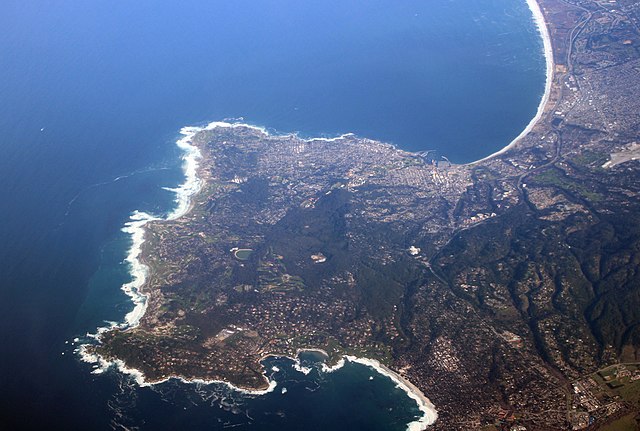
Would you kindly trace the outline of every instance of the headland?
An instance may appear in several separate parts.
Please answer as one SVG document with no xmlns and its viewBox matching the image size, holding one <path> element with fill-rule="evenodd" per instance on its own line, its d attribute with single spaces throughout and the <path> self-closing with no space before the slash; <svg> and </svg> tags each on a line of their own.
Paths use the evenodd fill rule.
<svg viewBox="0 0 640 431">
<path fill-rule="evenodd" d="M 205 127 L 183 129 L 188 183 L 178 190 L 180 211 L 163 221 L 138 213 L 127 227 L 135 240 L 128 260 L 136 276 L 126 288 L 137 304 L 124 325 L 101 332 L 99 345 L 84 347 L 85 357 L 136 375 L 142 385 L 175 377 L 197 382 L 223 382 L 258 394 L 273 390 L 260 361 L 269 356 L 297 357 L 299 350 L 320 349 L 328 355 L 326 371 L 337 369 L 346 359 L 372 366 L 395 381 L 417 402 L 424 415 L 411 429 L 467 429 L 485 426 L 523 426 L 537 429 L 580 428 L 587 410 L 598 426 L 635 411 L 628 401 L 615 399 L 592 375 L 613 362 L 638 358 L 638 344 L 620 335 L 636 331 L 622 321 L 633 321 L 637 308 L 620 302 L 619 287 L 633 284 L 633 258 L 625 244 L 634 242 L 640 205 L 637 166 L 632 157 L 602 172 L 611 154 L 628 152 L 639 119 L 609 103 L 614 99 L 635 110 L 640 90 L 624 91 L 623 77 L 637 72 L 638 56 L 628 49 L 638 34 L 631 25 L 605 30 L 605 23 L 628 23 L 638 19 L 633 9 L 612 9 L 552 0 L 528 1 L 541 33 L 547 61 L 547 85 L 537 113 L 527 128 L 507 148 L 469 165 L 446 164 L 351 134 L 332 139 L 302 139 L 295 135 L 273 135 L 261 128 L 245 124 L 211 123 Z M 599 252 L 604 246 L 622 267 L 591 265 L 594 260 L 610 258 Z M 597 35 L 609 30 L 622 45 L 608 45 Z M 228 250 L 252 249 L 244 260 Z"/>
</svg>

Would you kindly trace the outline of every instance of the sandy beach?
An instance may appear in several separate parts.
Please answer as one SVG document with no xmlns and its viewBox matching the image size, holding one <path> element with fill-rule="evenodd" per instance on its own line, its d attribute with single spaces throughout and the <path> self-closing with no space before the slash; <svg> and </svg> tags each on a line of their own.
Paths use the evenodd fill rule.
<svg viewBox="0 0 640 431">
<path fill-rule="evenodd" d="M 543 41 L 543 46 L 546 64 L 546 75 L 545 90 L 537 110 L 536 114 L 522 132 L 506 146 L 498 151 L 488 156 L 476 161 L 466 164 L 473 165 L 492 158 L 496 156 L 504 153 L 517 145 L 521 139 L 529 133 L 541 118 L 545 110 L 545 108 L 550 96 L 553 79 L 554 64 L 553 57 L 553 52 L 551 40 L 547 25 L 542 11 L 539 4 L 536 0 L 525 0 L 531 11 Z"/>
<path fill-rule="evenodd" d="M 140 257 L 144 236 L 144 225 L 150 221 L 159 219 L 146 213 L 136 212 L 122 230 L 132 235 L 132 244 L 126 260 L 130 266 L 133 279 L 121 287 L 130 296 L 135 308 L 129 312 L 122 323 L 99 329 L 97 334 L 116 327 L 124 328 L 137 326 L 146 309 L 147 297 L 142 291 L 147 277 L 148 268 L 141 262 Z M 266 135 L 271 135 L 265 128 L 241 123 L 213 122 L 203 127 L 186 127 L 181 130 L 182 138 L 176 143 L 184 152 L 184 159 L 185 182 L 175 189 L 177 207 L 166 219 L 175 220 L 188 212 L 191 205 L 191 198 L 202 188 L 201 180 L 197 177 L 198 159 L 202 156 L 196 146 L 192 144 L 194 136 L 204 130 L 209 130 L 219 127 L 248 127 L 258 130 Z M 529 133 L 541 118 L 550 96 L 554 67 L 551 40 L 542 10 L 536 0 L 526 0 L 534 18 L 543 41 L 544 52 L 546 63 L 546 75 L 545 90 L 535 115 L 524 130 L 504 148 L 484 158 L 469 164 L 473 165 L 501 154 L 516 146 L 521 139 Z M 399 374 L 375 360 L 346 356 L 347 360 L 365 365 L 390 378 L 416 402 L 424 416 L 408 425 L 408 431 L 424 430 L 437 419 L 437 412 L 433 404 L 416 386 Z M 85 346 L 81 346 L 80 355 L 84 361 L 99 365 L 95 372 L 100 372 L 114 365 L 122 372 L 133 376 L 140 386 L 154 384 L 162 382 L 146 382 L 144 376 L 140 371 L 129 368 L 121 361 L 109 361 L 86 352 Z M 248 391 L 234 386 L 224 381 L 206 381 L 199 379 L 189 380 L 177 377 L 184 382 L 225 384 L 239 391 L 258 395 L 270 392 L 275 388 L 275 381 L 269 381 L 269 386 L 266 390 Z M 331 367 L 323 365 L 322 372 L 331 372 L 340 368 L 345 364 L 343 359 Z M 321 140 L 333 141 L 347 138 L 352 134 L 345 134 L 334 138 L 311 138 L 306 141 Z M 308 372 L 307 368 L 302 368 L 298 362 L 301 372 Z"/>
<path fill-rule="evenodd" d="M 376 360 L 364 358 L 359 358 L 352 356 L 345 356 L 349 361 L 368 366 L 376 370 L 377 372 L 390 378 L 396 383 L 398 388 L 402 389 L 412 399 L 418 404 L 418 408 L 423 412 L 423 416 L 419 419 L 408 424 L 407 431 L 421 431 L 426 429 L 437 420 L 438 415 L 435 407 L 422 391 L 401 375 Z"/>
</svg>

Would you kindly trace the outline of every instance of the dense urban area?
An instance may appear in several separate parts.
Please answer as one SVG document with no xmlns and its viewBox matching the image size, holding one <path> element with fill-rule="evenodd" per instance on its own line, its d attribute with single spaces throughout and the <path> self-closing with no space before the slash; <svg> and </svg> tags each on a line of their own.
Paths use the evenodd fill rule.
<svg viewBox="0 0 640 431">
<path fill-rule="evenodd" d="M 194 141 L 202 153 L 199 170 L 203 185 L 187 215 L 172 221 L 156 221 L 148 224 L 142 257 L 151 270 L 147 284 L 148 308 L 138 327 L 105 333 L 96 349 L 106 358 L 119 358 L 152 381 L 178 376 L 226 380 L 242 388 L 264 389 L 267 385 L 260 360 L 269 355 L 295 356 L 300 349 L 317 348 L 326 351 L 332 364 L 347 354 L 379 360 L 419 387 L 435 405 L 439 415 L 431 430 L 538 430 L 577 429 L 637 430 L 640 411 L 640 117 L 640 2 L 628 0 L 540 0 L 553 45 L 554 74 L 550 97 L 540 121 L 518 144 L 501 154 L 469 165 L 455 165 L 439 155 L 407 153 L 390 145 L 351 135 L 331 140 L 272 135 L 247 126 L 220 127 L 198 133 Z"/>
</svg>

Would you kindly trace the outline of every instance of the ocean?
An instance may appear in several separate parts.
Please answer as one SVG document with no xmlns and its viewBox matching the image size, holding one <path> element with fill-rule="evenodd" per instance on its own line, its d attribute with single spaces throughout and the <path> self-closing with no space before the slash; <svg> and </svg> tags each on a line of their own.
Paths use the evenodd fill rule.
<svg viewBox="0 0 640 431">
<path fill-rule="evenodd" d="M 0 276 L 0 428 L 5 429 L 228 429 L 334 429 L 401 430 L 420 414 L 414 402 L 384 376 L 353 362 L 332 373 L 295 371 L 289 359 L 268 359 L 267 368 L 279 384 L 272 393 L 257 397 L 244 396 L 223 386 L 189 385 L 174 381 L 149 388 L 139 388 L 127 377 L 112 371 L 97 375 L 74 353 L 77 343 L 110 321 L 120 322 L 133 306 L 120 287 L 132 279 L 125 259 L 132 239 L 122 228 L 135 210 L 166 217 L 176 206 L 173 188 L 184 181 L 180 149 L 175 145 L 181 127 L 228 119 L 246 122 L 280 132 L 297 132 L 304 136 L 335 136 L 346 132 L 390 142 L 407 151 L 435 150 L 455 162 L 471 162 L 501 149 L 524 129 L 536 112 L 545 84 L 545 64 L 540 37 L 525 0 L 469 0 L 383 2 L 266 0 L 258 1 L 111 2 L 4 0 L 0 5 Z"/>
</svg>

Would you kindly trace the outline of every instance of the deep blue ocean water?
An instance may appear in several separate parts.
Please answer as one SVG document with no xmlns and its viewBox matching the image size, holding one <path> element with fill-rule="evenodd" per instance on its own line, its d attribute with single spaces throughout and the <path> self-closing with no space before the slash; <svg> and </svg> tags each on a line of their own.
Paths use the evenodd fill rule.
<svg viewBox="0 0 640 431">
<path fill-rule="evenodd" d="M 134 209 L 163 214 L 172 208 L 174 195 L 162 189 L 182 181 L 178 150 L 173 144 L 181 127 L 236 117 L 280 131 L 329 136 L 349 132 L 394 143 L 405 150 L 436 149 L 454 161 L 467 162 L 487 155 L 509 143 L 534 116 L 544 87 L 542 45 L 524 0 L 295 1 L 291 0 L 149 2 L 5 0 L 0 3 L 0 375 L 0 429 L 111 429 L 121 424 L 148 429 L 226 429 L 315 429 L 401 429 L 416 414 L 415 406 L 386 379 L 361 366 L 352 364 L 333 374 L 311 373 L 308 377 L 293 371 L 286 360 L 274 360 L 282 371 L 275 377 L 281 384 L 272 395 L 251 399 L 220 389 L 170 383 L 153 389 L 138 389 L 118 373 L 96 376 L 73 353 L 72 341 L 110 320 L 120 320 L 131 306 L 118 287 L 129 279 L 126 265 L 121 264 L 130 240 L 120 229 Z"/>
</svg>

